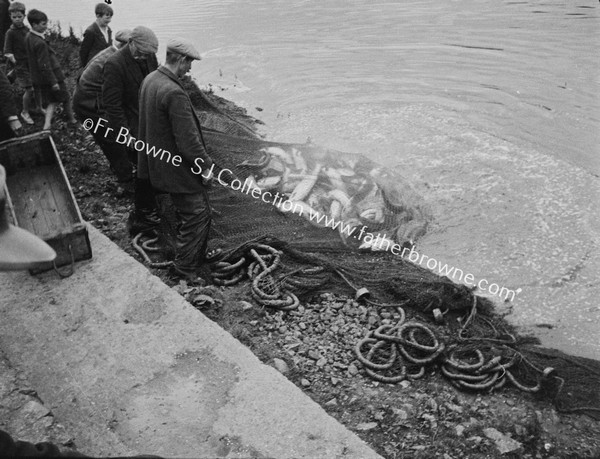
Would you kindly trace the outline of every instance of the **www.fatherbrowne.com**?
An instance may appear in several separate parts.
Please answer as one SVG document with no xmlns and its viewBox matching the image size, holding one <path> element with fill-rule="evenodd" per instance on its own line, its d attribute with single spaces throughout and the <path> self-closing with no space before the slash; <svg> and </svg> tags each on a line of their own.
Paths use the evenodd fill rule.
<svg viewBox="0 0 600 459">
<path fill-rule="evenodd" d="M 222 180 L 223 173 L 234 176 L 230 169 L 222 169 L 216 176 L 217 180 L 221 185 L 251 196 L 255 199 L 261 199 L 264 203 L 273 205 L 283 212 L 289 212 L 306 217 L 306 211 L 310 221 L 320 226 L 328 227 L 339 232 L 343 236 L 353 236 L 374 251 L 389 251 L 434 272 L 458 282 L 463 282 L 470 287 L 476 287 L 482 291 L 486 291 L 507 301 L 512 301 L 522 289 L 513 290 L 491 283 L 484 279 L 475 282 L 475 276 L 469 272 L 465 274 L 463 270 L 439 262 L 434 258 L 419 253 L 412 247 L 404 247 L 396 243 L 385 235 L 379 234 L 375 235 L 367 231 L 367 226 L 358 227 L 349 225 L 340 220 L 336 221 L 333 217 L 317 211 L 301 202 L 288 200 L 286 195 L 264 191 L 259 188 L 247 178 L 243 183 L 237 177 L 229 182 Z M 143 140 L 132 138 L 127 129 L 121 126 L 116 138 L 117 143 L 126 144 L 137 151 L 146 153 L 148 157 L 165 162 L 177 167 L 182 164 L 182 157 L 146 144 Z M 107 126 L 108 120 L 100 118 L 96 121 L 89 118 L 83 122 L 83 127 L 96 133 L 99 129 L 105 131 L 105 137 L 114 129 Z M 214 163 L 207 172 L 202 168 L 204 161 L 200 158 L 196 158 L 190 172 L 206 179 L 215 176 Z"/>
<path fill-rule="evenodd" d="M 254 198 L 275 206 L 282 211 L 304 216 L 307 211 L 310 222 L 336 230 L 343 236 L 352 236 L 369 246 L 374 251 L 389 251 L 393 254 L 406 258 L 413 263 L 417 263 L 434 272 L 458 282 L 463 282 L 470 287 L 476 286 L 482 292 L 486 291 L 495 296 L 499 296 L 506 301 L 513 301 L 516 294 L 520 293 L 521 289 L 512 290 L 494 283 L 490 283 L 485 279 L 481 279 L 476 282 L 474 274 L 466 273 L 460 269 L 441 262 L 424 254 L 420 254 L 412 247 L 404 247 L 396 243 L 385 235 L 379 234 L 375 235 L 367 231 L 367 226 L 358 227 L 349 225 L 328 215 L 315 210 L 298 202 L 288 200 L 285 195 L 281 195 L 277 192 L 274 194 L 268 191 L 264 191 L 252 184 L 247 179 L 243 182 L 235 179 L 229 183 L 221 180 L 221 172 L 217 176 L 217 180 L 221 185 L 229 187 L 236 191 L 250 195 Z M 208 175 L 212 175 L 212 169 Z"/>
</svg>

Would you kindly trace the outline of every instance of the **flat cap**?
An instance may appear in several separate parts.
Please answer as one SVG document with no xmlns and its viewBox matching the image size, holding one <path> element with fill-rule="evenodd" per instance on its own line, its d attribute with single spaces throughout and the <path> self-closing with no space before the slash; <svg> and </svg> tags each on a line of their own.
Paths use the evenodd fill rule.
<svg viewBox="0 0 600 459">
<path fill-rule="evenodd" d="M 144 26 L 138 26 L 133 29 L 130 36 L 130 39 L 142 53 L 156 53 L 158 49 L 158 40 L 154 32 L 150 29 Z"/>
<path fill-rule="evenodd" d="M 116 40 L 122 43 L 127 43 L 131 37 L 132 31 L 131 29 L 122 29 L 118 31 L 117 31 L 115 35 L 115 40 Z"/>
<path fill-rule="evenodd" d="M 174 52 L 188 57 L 197 60 L 201 60 L 200 54 L 194 46 L 192 42 L 183 38 L 177 37 L 169 40 L 167 44 L 167 52 Z"/>
</svg>

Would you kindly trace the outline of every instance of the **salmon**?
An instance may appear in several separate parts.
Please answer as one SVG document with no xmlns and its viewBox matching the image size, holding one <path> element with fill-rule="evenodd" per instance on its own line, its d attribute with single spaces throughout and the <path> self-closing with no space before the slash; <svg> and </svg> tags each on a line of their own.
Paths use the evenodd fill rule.
<svg viewBox="0 0 600 459">
<path fill-rule="evenodd" d="M 308 169 L 307 163 L 306 162 L 303 157 L 301 152 L 298 150 L 294 148 L 292 148 L 292 159 L 296 170 L 300 173 L 305 173 Z"/>
<path fill-rule="evenodd" d="M 316 183 L 321 169 L 321 165 L 317 164 L 311 174 L 302 180 L 294 189 L 290 196 L 290 201 L 303 201 L 310 193 Z"/>
<path fill-rule="evenodd" d="M 293 165 L 295 163 L 292 159 L 291 155 L 281 148 L 272 146 L 267 148 L 262 149 L 262 151 L 264 151 L 272 156 L 280 158 L 283 161 L 287 164 Z"/>
<path fill-rule="evenodd" d="M 344 182 L 343 182 L 341 174 L 334 168 L 329 167 L 324 169 L 324 171 L 330 182 L 333 188 L 341 191 L 347 194 L 348 193 L 347 188 Z"/>
<path fill-rule="evenodd" d="M 341 204 L 342 208 L 346 208 L 350 206 L 351 200 L 349 196 L 344 192 L 340 190 L 336 189 L 332 190 L 328 193 L 328 197 L 332 198 L 337 201 Z"/>
<path fill-rule="evenodd" d="M 281 181 L 281 177 L 277 176 L 268 176 L 270 177 L 265 177 L 258 180 L 257 182 L 258 188 L 265 190 L 270 190 L 275 188 Z"/>
</svg>

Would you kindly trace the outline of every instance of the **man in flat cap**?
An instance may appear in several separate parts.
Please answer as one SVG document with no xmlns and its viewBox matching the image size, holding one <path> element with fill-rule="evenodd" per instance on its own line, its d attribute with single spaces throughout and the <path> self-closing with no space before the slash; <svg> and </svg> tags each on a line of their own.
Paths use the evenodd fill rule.
<svg viewBox="0 0 600 459">
<path fill-rule="evenodd" d="M 162 158 L 144 154 L 138 156 L 138 178 L 148 178 L 155 189 L 170 194 L 178 220 L 176 240 L 176 254 L 172 274 L 191 281 L 198 277 L 199 269 L 207 258 L 215 258 L 216 252 L 207 253 L 208 238 L 211 222 L 211 212 L 206 189 L 212 176 L 207 171 L 211 170 L 212 162 L 205 145 L 200 124 L 189 97 L 179 79 L 190 70 L 193 60 L 201 60 L 200 55 L 191 42 L 180 37 L 168 41 L 165 65 L 152 73 L 144 80 L 140 94 L 140 137 L 147 145 L 170 152 L 171 157 L 180 156 L 182 161 L 167 162 Z"/>
<path fill-rule="evenodd" d="M 139 113 L 139 89 L 144 78 L 158 67 L 157 59 L 155 54 L 158 49 L 158 39 L 152 30 L 143 26 L 138 26 L 132 30 L 128 44 L 110 56 L 105 63 L 103 71 L 102 102 L 110 127 L 113 128 L 112 134 L 116 135 L 123 128 L 127 129 L 131 137 L 138 138 Z M 160 222 L 156 209 L 156 202 L 153 190 L 148 181 L 135 179 L 135 208 L 129 219 L 129 231 L 133 235 L 139 232 L 156 228 Z M 128 141 L 121 144 L 128 146 L 128 154 L 133 158 L 137 158 L 137 153 Z"/>
<path fill-rule="evenodd" d="M 128 44 L 132 31 L 127 29 L 117 31 L 113 44 L 101 51 L 88 62 L 77 82 L 73 97 L 73 106 L 75 114 L 82 123 L 88 118 L 92 120 L 95 127 L 99 117 L 106 118 L 102 101 L 102 88 L 104 80 L 103 72 L 105 64 L 109 57 Z M 111 168 L 121 186 L 133 190 L 133 165 L 137 163 L 137 157 L 129 158 L 127 148 L 123 145 L 110 140 L 105 134 L 105 129 L 92 129 L 90 132 L 108 160 Z"/>
</svg>

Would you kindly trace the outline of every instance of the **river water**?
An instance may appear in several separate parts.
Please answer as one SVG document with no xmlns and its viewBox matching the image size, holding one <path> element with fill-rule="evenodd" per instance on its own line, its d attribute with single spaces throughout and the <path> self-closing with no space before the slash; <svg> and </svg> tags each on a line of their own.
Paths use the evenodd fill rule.
<svg viewBox="0 0 600 459">
<path fill-rule="evenodd" d="M 198 84 L 238 103 L 266 123 L 263 131 L 271 141 L 302 142 L 306 140 L 339 150 L 362 153 L 395 170 L 421 192 L 432 211 L 434 223 L 419 247 L 420 252 L 519 293 L 511 303 L 495 300 L 513 322 L 533 330 L 549 345 L 582 355 L 600 358 L 600 307 L 597 302 L 600 287 L 600 3 L 591 0 L 545 1 L 474 0 L 451 1 L 265 0 L 114 0 L 113 30 L 144 24 L 155 30 L 161 43 L 160 59 L 169 36 L 181 36 L 193 40 L 205 58 L 191 68 Z M 42 9 L 65 29 L 70 25 L 78 34 L 93 21 L 94 0 L 29 0 L 26 5 Z"/>
</svg>

